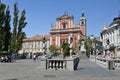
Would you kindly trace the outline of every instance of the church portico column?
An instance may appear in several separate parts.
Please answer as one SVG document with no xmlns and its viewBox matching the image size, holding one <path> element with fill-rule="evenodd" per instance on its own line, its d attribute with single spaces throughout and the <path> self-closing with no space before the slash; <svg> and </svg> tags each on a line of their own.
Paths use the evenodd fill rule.
<svg viewBox="0 0 120 80">
<path fill-rule="evenodd" d="M 56 43 L 55 43 L 57 47 L 60 47 L 60 34 L 56 34 Z"/>
<path fill-rule="evenodd" d="M 58 38 L 56 34 L 56 47 L 58 44 Z"/>
<path fill-rule="evenodd" d="M 50 45 L 52 45 L 52 36 L 50 36 Z"/>
<path fill-rule="evenodd" d="M 78 40 L 80 40 L 80 33 L 78 33 Z"/>
<path fill-rule="evenodd" d="M 58 47 L 60 47 L 60 33 L 58 36 Z"/>
</svg>

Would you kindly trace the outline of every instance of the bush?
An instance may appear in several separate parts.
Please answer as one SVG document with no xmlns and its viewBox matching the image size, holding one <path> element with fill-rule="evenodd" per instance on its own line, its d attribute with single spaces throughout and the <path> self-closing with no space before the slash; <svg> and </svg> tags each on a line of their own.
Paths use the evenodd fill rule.
<svg viewBox="0 0 120 80">
<path fill-rule="evenodd" d="M 64 57 L 69 56 L 69 52 L 70 48 L 69 50 L 69 44 L 64 42 L 62 45 L 63 51 L 63 58 L 66 58 Z"/>
<path fill-rule="evenodd" d="M 69 56 L 69 46 L 66 46 L 63 53 L 63 57 Z"/>
</svg>

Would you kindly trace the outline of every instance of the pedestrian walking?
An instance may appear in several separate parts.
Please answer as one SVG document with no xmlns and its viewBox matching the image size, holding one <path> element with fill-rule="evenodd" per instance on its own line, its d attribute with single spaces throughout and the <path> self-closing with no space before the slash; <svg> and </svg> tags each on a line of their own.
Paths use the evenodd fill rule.
<svg viewBox="0 0 120 80">
<path fill-rule="evenodd" d="M 33 57 L 34 62 L 36 59 L 36 54 L 34 52 Z"/>
</svg>

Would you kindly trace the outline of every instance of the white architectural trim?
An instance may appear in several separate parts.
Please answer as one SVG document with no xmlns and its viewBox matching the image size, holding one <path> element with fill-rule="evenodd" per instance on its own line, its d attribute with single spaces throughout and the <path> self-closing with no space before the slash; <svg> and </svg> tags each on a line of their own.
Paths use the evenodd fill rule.
<svg viewBox="0 0 120 80">
<path fill-rule="evenodd" d="M 52 36 L 50 36 L 50 45 L 52 45 Z"/>
<path fill-rule="evenodd" d="M 80 33 L 78 33 L 78 40 L 80 40 Z"/>
<path fill-rule="evenodd" d="M 56 45 L 58 45 L 58 38 L 56 34 Z"/>
<path fill-rule="evenodd" d="M 60 47 L 60 33 L 58 36 L 58 47 Z"/>
</svg>

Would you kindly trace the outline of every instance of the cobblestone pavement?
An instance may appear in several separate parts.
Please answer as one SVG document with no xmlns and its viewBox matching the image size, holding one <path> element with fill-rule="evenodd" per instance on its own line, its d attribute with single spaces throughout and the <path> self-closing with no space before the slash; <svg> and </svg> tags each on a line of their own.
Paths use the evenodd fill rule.
<svg viewBox="0 0 120 80">
<path fill-rule="evenodd" d="M 78 67 L 78 70 L 74 71 L 62 70 L 42 70 L 40 67 L 40 59 L 36 60 L 38 61 L 29 60 L 31 59 L 28 59 L 24 60 L 17 60 L 16 62 L 12 63 L 0 63 L 0 80 L 120 80 L 120 69 L 119 71 L 115 70 L 117 71 L 110 71 L 99 66 L 94 63 L 89 61 L 89 59 L 81 59 Z"/>
</svg>

